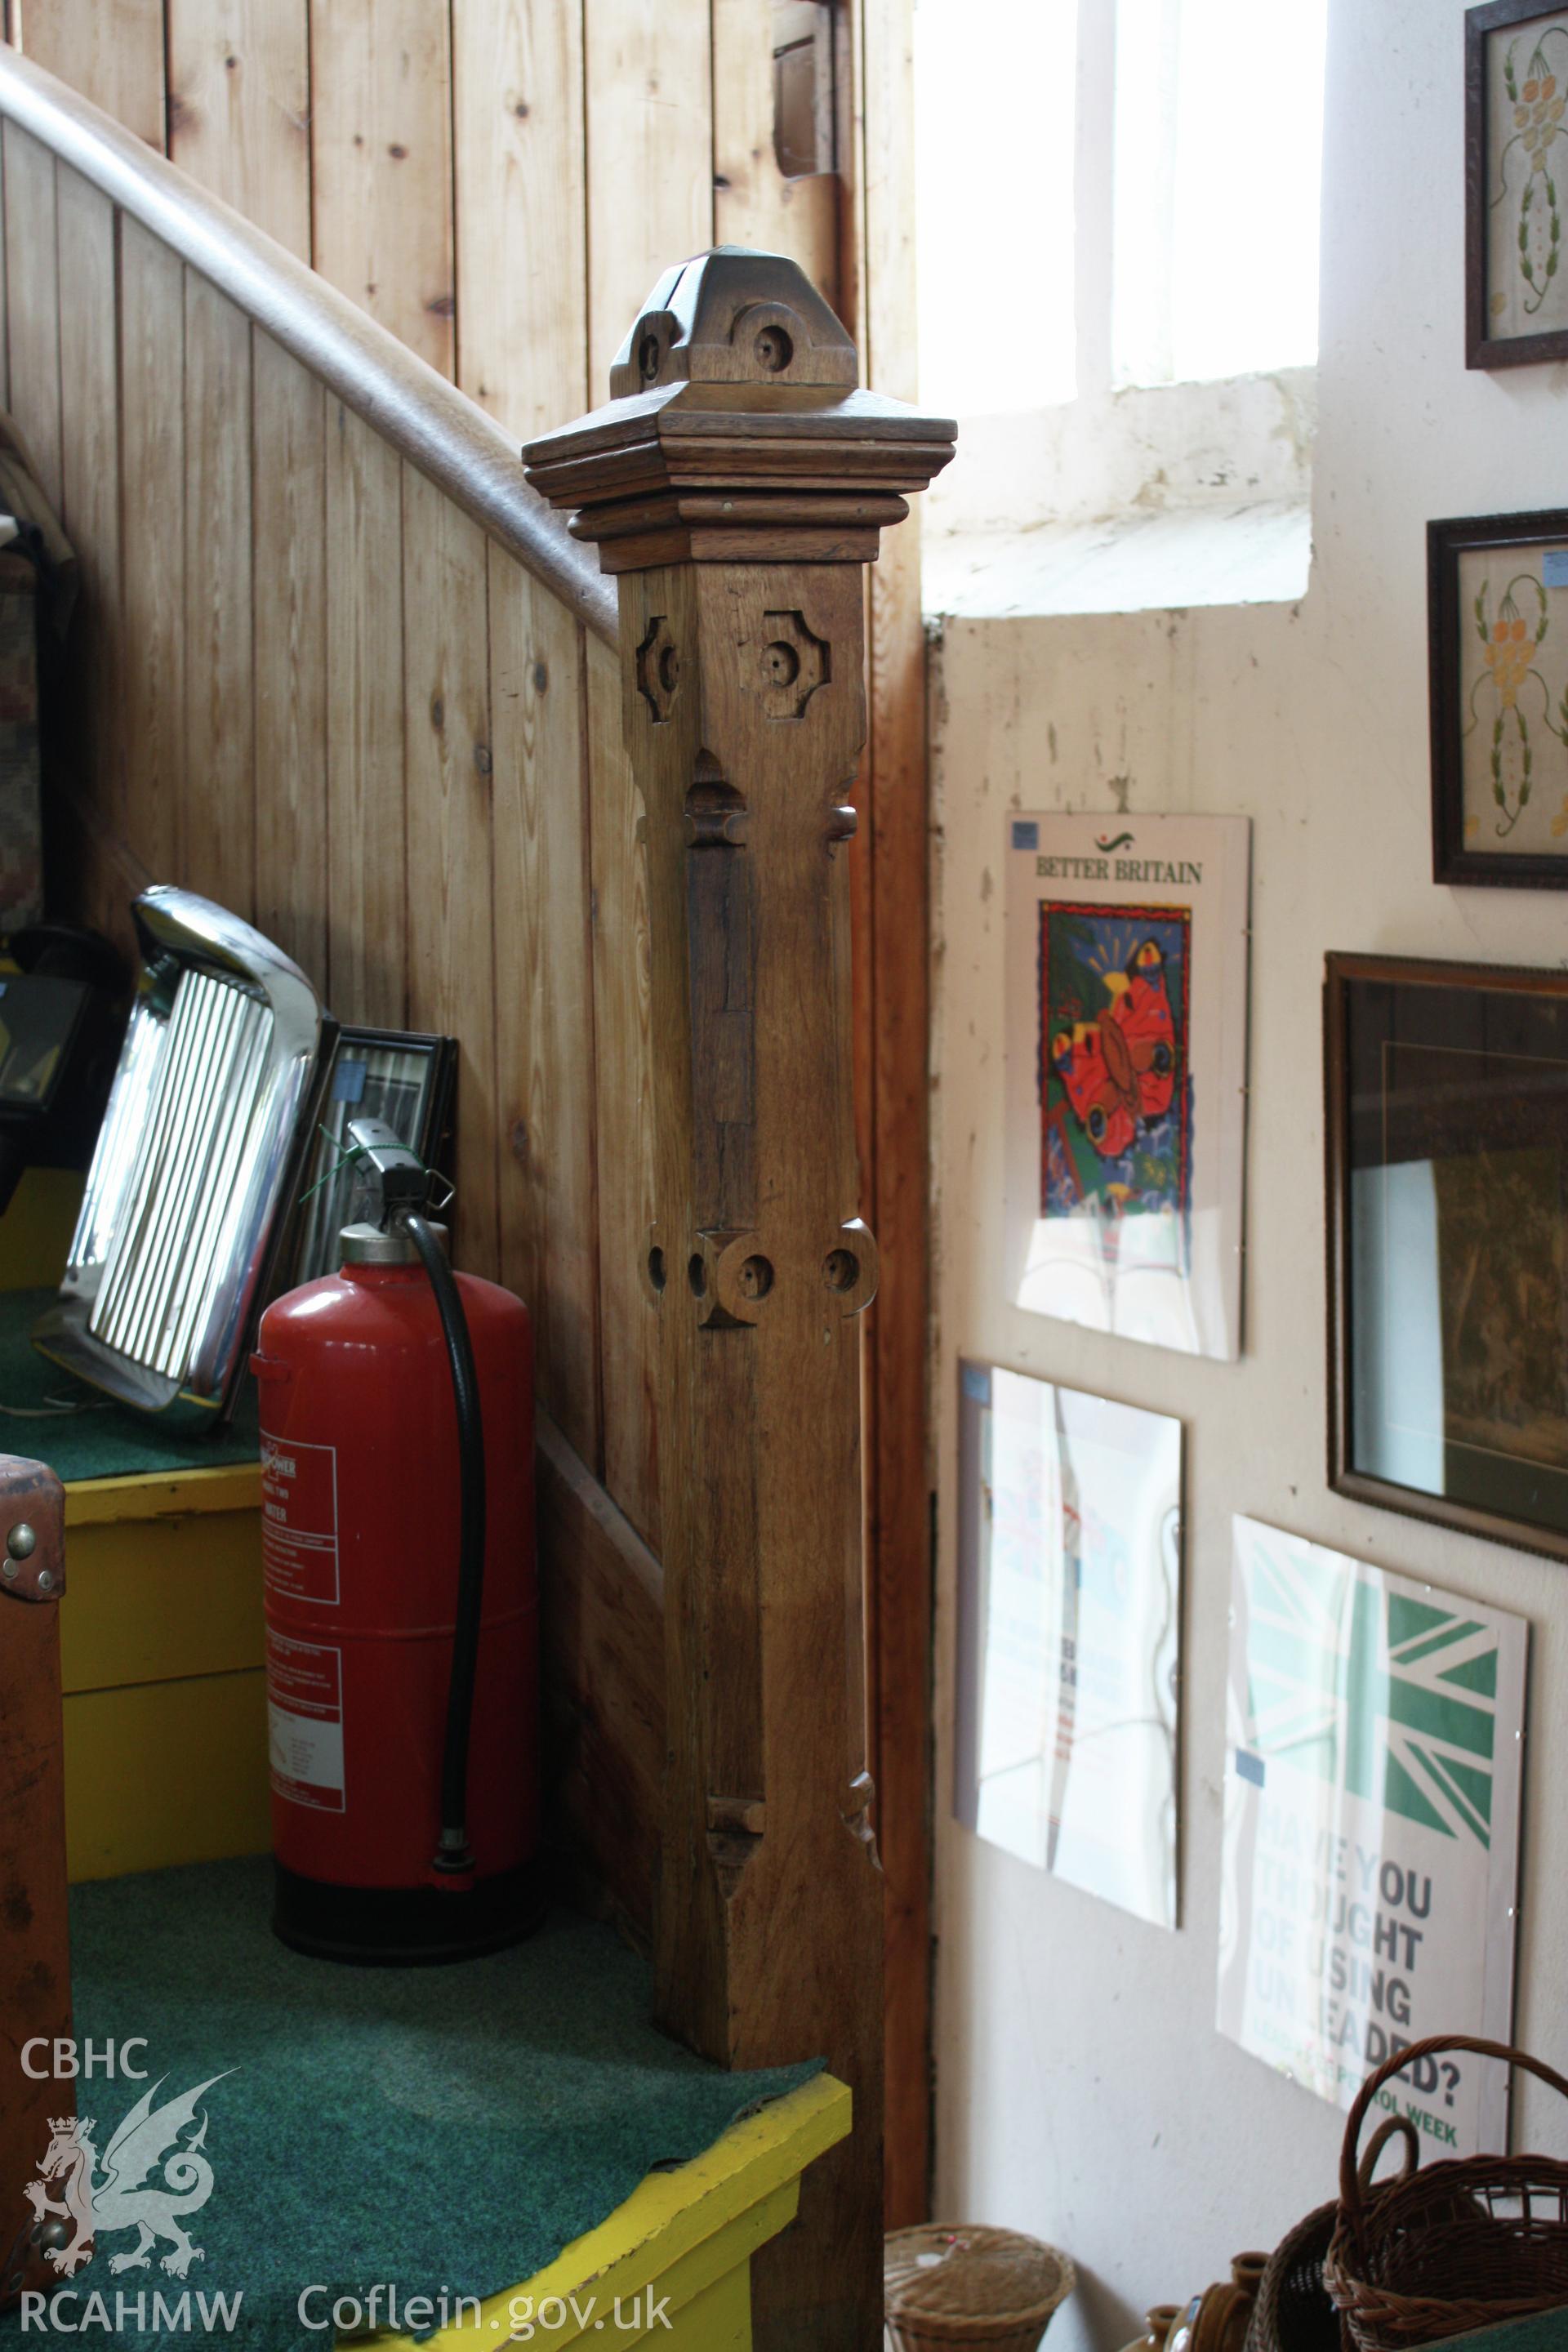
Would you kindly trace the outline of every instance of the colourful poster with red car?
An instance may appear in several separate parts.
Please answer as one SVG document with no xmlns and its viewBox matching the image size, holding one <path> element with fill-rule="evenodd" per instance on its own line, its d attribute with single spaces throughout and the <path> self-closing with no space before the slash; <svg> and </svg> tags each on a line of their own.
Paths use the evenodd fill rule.
<svg viewBox="0 0 1568 2352">
<path fill-rule="evenodd" d="M 1247 818 L 1008 813 L 1006 820 L 1006 1240 L 1008 1296 L 1025 1309 L 1184 1352 L 1232 1359 L 1240 1351 L 1243 1174 L 1247 1086 L 1250 831 Z"/>
<path fill-rule="evenodd" d="M 1040 1214 L 1070 1215 L 1093 1198 L 1112 1216 L 1173 1212 L 1184 1220 L 1190 1208 L 1192 1115 L 1188 1026 L 1191 910 L 1155 906 L 1118 908 L 1045 900 L 1039 906 L 1041 1161 Z"/>
</svg>

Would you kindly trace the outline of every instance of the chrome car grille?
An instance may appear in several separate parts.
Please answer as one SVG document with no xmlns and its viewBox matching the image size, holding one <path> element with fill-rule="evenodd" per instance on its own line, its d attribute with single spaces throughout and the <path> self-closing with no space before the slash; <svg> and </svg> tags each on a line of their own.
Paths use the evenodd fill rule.
<svg viewBox="0 0 1568 2352">
<path fill-rule="evenodd" d="M 34 1331 L 43 1351 L 131 1405 L 162 1413 L 183 1404 L 209 1418 L 231 1402 L 307 1137 L 330 1029 L 310 985 L 294 964 L 248 926 L 194 894 L 163 887 L 144 893 L 133 909 L 145 956 L 137 997 L 88 1180 L 59 1301 Z"/>
</svg>

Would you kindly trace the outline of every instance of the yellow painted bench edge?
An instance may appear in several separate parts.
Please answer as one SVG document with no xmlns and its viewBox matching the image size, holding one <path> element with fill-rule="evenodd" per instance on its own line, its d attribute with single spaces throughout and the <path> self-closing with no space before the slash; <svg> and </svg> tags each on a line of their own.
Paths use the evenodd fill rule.
<svg viewBox="0 0 1568 2352">
<path fill-rule="evenodd" d="M 65 1489 L 65 1523 L 68 1528 L 117 1521 L 258 1509 L 260 1503 L 260 1464 L 243 1462 L 196 1469 L 147 1473 L 68 1483 Z"/>
<path fill-rule="evenodd" d="M 423 2339 L 419 2352 L 466 2352 L 477 2331 L 503 2342 L 510 2329 L 509 2308 L 513 2302 L 529 2296 L 535 2311 L 552 2298 L 585 2305 L 591 2294 L 599 2314 L 608 2313 L 616 2296 L 628 2299 L 654 2282 L 668 2283 L 672 2307 L 688 2299 L 731 2263 L 704 2264 L 680 2284 L 669 2276 L 682 2258 L 729 2231 L 753 2209 L 770 2205 L 773 2230 L 735 2233 L 734 2260 L 739 2262 L 794 2216 L 795 2188 L 807 2163 L 849 2134 L 853 2097 L 847 2085 L 825 2073 L 731 2125 L 708 2150 L 673 2171 L 651 2173 L 605 2221 L 570 2243 L 552 2263 L 531 2277 L 483 2301 L 478 2321 L 455 2322 Z M 579 2339 L 574 2326 L 547 2337 L 557 2352 Z M 410 2337 L 389 2337 L 384 2345 L 413 2344 Z"/>
</svg>

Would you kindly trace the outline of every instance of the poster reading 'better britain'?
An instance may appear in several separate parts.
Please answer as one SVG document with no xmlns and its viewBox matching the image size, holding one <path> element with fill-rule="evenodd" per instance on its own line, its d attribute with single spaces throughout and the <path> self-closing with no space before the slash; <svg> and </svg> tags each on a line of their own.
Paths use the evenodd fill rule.
<svg viewBox="0 0 1568 2352">
<path fill-rule="evenodd" d="M 1238 1516 L 1234 1543 L 1218 2026 L 1245 2048 L 1343 2109 L 1382 2060 L 1429 2035 L 1457 2033 L 1510 2040 L 1527 1622 Z M 1429 2158 L 1507 2148 L 1507 2072 L 1496 2062 L 1461 2054 L 1423 2060 L 1379 2093 L 1384 2109 L 1410 2116 Z"/>
</svg>

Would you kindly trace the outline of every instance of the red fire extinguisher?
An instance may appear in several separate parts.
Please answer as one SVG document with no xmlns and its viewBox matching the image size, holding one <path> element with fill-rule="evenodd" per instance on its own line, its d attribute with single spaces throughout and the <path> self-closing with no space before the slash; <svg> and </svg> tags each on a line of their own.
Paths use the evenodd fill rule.
<svg viewBox="0 0 1568 2352">
<path fill-rule="evenodd" d="M 276 1877 L 274 1929 L 286 1944 L 319 1956 L 362 1962 L 437 1962 L 494 1949 L 524 1935 L 538 1922 L 538 1660 L 532 1496 L 532 1339 L 527 1309 L 507 1290 L 448 1268 L 443 1231 L 425 1216 L 427 1173 L 383 1120 L 352 1124 L 351 1142 L 382 1180 L 383 1222 L 343 1230 L 342 1271 L 283 1296 L 263 1314 L 254 1364 L 260 1397 L 267 1674 Z"/>
</svg>

